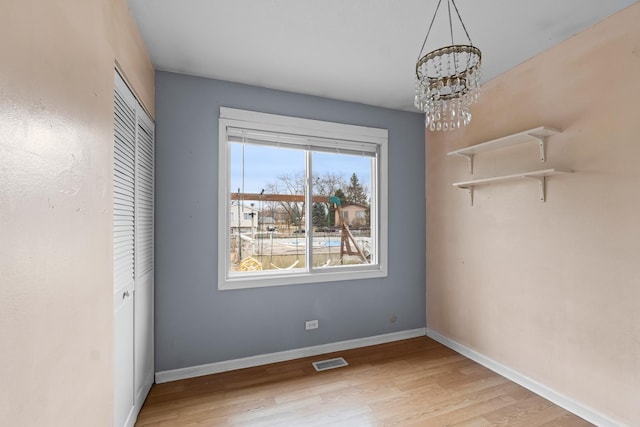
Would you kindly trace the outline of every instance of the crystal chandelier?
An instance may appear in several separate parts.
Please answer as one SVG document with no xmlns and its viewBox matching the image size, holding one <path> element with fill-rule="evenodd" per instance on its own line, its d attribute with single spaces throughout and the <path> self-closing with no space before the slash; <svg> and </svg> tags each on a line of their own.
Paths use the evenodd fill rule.
<svg viewBox="0 0 640 427">
<path fill-rule="evenodd" d="M 451 131 L 469 124 L 472 117 L 469 110 L 471 105 L 477 102 L 480 88 L 481 60 L 481 51 L 473 45 L 454 0 L 447 0 L 451 45 L 440 48 L 423 55 L 423 50 L 441 4 L 442 0 L 439 0 L 417 60 L 416 67 L 416 84 L 415 107 L 425 113 L 425 126 L 432 131 Z M 453 39 L 453 29 L 451 17 L 451 6 L 452 4 L 468 40 L 469 45 L 455 45 Z"/>
</svg>

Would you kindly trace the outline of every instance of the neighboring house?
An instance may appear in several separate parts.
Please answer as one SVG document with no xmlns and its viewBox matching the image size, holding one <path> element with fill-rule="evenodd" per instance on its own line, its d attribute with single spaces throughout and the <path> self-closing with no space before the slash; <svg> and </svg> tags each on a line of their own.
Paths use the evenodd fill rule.
<svg viewBox="0 0 640 427">
<path fill-rule="evenodd" d="M 289 204 L 286 206 L 277 206 L 272 212 L 276 227 L 286 228 L 295 227 L 304 227 L 305 222 L 304 217 L 304 208 L 302 204 Z"/>
<path fill-rule="evenodd" d="M 367 213 L 368 206 L 362 204 L 354 203 L 349 203 L 342 206 L 340 210 L 336 210 L 335 214 L 336 224 L 340 224 L 340 220 L 339 215 L 343 216 L 342 217 L 342 223 L 343 223 L 351 227 L 362 227 L 367 225 Z"/>
<path fill-rule="evenodd" d="M 230 216 L 229 220 L 232 233 L 237 233 L 238 227 L 242 233 L 256 231 L 260 220 L 262 221 L 259 217 L 259 211 L 252 206 L 240 205 L 236 202 L 231 202 Z"/>
</svg>

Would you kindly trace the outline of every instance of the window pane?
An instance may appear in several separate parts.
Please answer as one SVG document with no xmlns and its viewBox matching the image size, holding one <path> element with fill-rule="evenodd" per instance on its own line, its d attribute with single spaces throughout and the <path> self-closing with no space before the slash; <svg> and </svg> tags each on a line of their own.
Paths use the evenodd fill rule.
<svg viewBox="0 0 640 427">
<path fill-rule="evenodd" d="M 237 211 L 236 224 L 232 221 L 230 225 L 230 275 L 257 274 L 266 270 L 272 270 L 282 273 L 304 269 L 307 245 L 304 232 L 305 226 L 305 151 L 301 150 L 230 142 L 230 211 Z"/>
<path fill-rule="evenodd" d="M 312 208 L 312 223 L 313 267 L 327 267 L 373 263 L 376 258 L 374 251 L 375 245 L 372 239 L 370 215 L 372 199 L 371 189 L 375 188 L 372 181 L 372 169 L 375 159 L 367 155 L 355 155 L 320 152 L 313 152 L 312 157 L 313 176 L 312 187 L 314 202 Z M 320 201 L 331 197 L 328 201 Z"/>
</svg>

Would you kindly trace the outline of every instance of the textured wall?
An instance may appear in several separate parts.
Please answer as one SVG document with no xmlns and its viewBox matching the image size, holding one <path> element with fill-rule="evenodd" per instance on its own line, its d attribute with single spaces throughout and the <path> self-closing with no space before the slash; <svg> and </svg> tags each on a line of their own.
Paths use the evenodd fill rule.
<svg viewBox="0 0 640 427">
<path fill-rule="evenodd" d="M 473 108 L 474 120 L 468 129 L 450 134 L 427 133 L 427 321 L 428 327 L 614 419 L 632 425 L 640 425 L 640 233 L 639 159 L 640 39 L 640 4 L 635 5 L 486 83 L 480 103 Z M 452 188 L 451 183 L 469 179 L 466 160 L 446 156 L 446 152 L 541 125 L 562 128 L 563 133 L 549 139 L 546 164 L 539 163 L 536 143 L 476 155 L 474 179 L 554 166 L 574 169 L 574 175 L 549 178 L 547 186 L 547 203 L 540 203 L 536 182 L 506 183 L 477 189 L 473 208 L 465 191 Z"/>
<path fill-rule="evenodd" d="M 162 72 L 156 73 L 156 151 L 156 370 L 161 371 L 369 336 L 424 327 L 425 294 L 424 187 L 424 127 L 421 115 L 231 83 Z M 389 129 L 389 278 L 287 286 L 229 291 L 217 291 L 218 211 L 218 119 L 220 106 Z M 319 319 L 320 329 L 310 332 L 304 331 L 304 320 Z M 389 321 L 394 314 L 399 318 L 394 324 Z"/>
<path fill-rule="evenodd" d="M 145 96 L 146 104 L 153 107 L 153 68 L 141 44 L 135 42 L 136 31 L 125 0 L 81 1 L 52 1 L 11 0 L 0 2 L 0 146 L 0 402 L 1 424 L 9 426 L 112 426 L 113 398 L 113 300 L 111 236 L 114 59 L 122 53 L 121 67 Z M 113 36 L 124 27 L 129 35 L 126 40 Z M 134 63 L 126 56 L 137 57 Z"/>
</svg>

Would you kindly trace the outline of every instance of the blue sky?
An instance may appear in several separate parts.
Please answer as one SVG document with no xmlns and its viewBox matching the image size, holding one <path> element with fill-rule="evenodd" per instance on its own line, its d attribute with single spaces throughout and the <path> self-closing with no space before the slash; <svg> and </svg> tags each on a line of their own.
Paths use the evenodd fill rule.
<svg viewBox="0 0 640 427">
<path fill-rule="evenodd" d="M 251 144 L 245 144 L 244 155 L 244 193 L 260 193 L 269 183 L 276 184 L 278 175 L 289 174 L 296 172 L 304 173 L 305 165 L 305 151 L 292 149 L 263 146 Z M 351 174 L 356 173 L 361 184 L 365 185 L 369 192 L 371 188 L 370 182 L 371 176 L 371 158 L 351 155 L 315 152 L 313 158 L 313 174 L 321 176 L 326 172 L 341 173 L 348 184 Z M 242 187 L 242 144 L 231 143 L 231 182 L 230 191 L 235 192 Z"/>
</svg>

